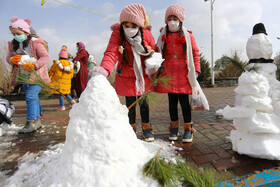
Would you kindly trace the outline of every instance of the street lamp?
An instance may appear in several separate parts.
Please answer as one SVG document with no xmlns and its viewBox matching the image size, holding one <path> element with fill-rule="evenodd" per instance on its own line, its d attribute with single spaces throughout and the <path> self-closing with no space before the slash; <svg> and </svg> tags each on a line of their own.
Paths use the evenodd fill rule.
<svg viewBox="0 0 280 187">
<path fill-rule="evenodd" d="M 215 1 L 216 0 L 210 0 L 210 6 L 211 12 L 211 63 L 212 79 L 211 77 L 212 82 L 212 86 L 216 85 L 215 84 L 214 69 L 214 51 L 213 46 L 214 48 L 213 43 L 213 5 Z M 209 0 L 204 0 L 205 2 L 209 1 Z"/>
</svg>

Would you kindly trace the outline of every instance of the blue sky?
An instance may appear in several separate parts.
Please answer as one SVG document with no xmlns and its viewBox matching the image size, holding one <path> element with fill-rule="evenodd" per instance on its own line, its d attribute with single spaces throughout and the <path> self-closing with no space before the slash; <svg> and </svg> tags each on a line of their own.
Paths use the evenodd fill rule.
<svg viewBox="0 0 280 187">
<path fill-rule="evenodd" d="M 53 0 L 47 0 L 45 6 L 40 6 L 41 0 L 0 0 L 0 42 L 7 42 L 13 38 L 8 28 L 10 24 L 10 18 L 14 16 L 21 18 L 28 18 L 32 20 L 32 25 L 39 35 L 49 43 L 50 56 L 52 60 L 57 59 L 60 48 L 63 44 L 67 45 L 70 53 L 74 55 L 76 52 L 75 43 L 79 41 L 84 42 L 89 53 L 93 55 L 98 63 L 100 63 L 109 40 L 111 33 L 110 26 L 116 22 L 75 8 L 64 5 Z M 280 41 L 275 38 L 280 36 L 280 12 L 279 14 L 280 1 L 272 0 L 216 0 L 214 4 L 214 60 L 219 58 L 224 54 L 231 55 L 235 49 L 245 60 L 247 59 L 245 50 L 247 39 L 251 36 L 253 25 L 261 21 L 265 24 L 267 32 L 273 44 L 273 58 L 280 49 Z M 139 3 L 143 4 L 150 18 L 150 22 L 152 26 L 152 33 L 156 41 L 159 34 L 159 29 L 164 26 L 164 17 L 166 8 L 172 5 L 177 4 L 183 6 L 186 10 L 186 18 L 184 25 L 187 29 L 192 30 L 200 50 L 210 62 L 210 49 L 211 43 L 210 32 L 210 3 L 203 0 L 141 0 L 136 1 L 114 0 L 60 0 L 73 5 L 114 19 L 119 21 L 119 15 L 123 7 L 132 3 Z"/>
</svg>

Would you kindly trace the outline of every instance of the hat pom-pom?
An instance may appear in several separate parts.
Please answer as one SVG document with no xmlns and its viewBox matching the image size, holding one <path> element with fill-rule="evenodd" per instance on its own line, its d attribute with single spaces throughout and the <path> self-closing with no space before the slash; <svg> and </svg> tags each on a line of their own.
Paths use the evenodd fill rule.
<svg viewBox="0 0 280 187">
<path fill-rule="evenodd" d="M 151 31 L 152 27 L 153 26 L 149 25 L 145 27 L 147 30 Z"/>
<path fill-rule="evenodd" d="M 10 20 L 12 23 L 18 20 L 19 18 L 15 16 L 10 19 Z"/>
<path fill-rule="evenodd" d="M 30 19 L 24 19 L 25 22 L 30 26 L 31 26 L 32 22 Z"/>
<path fill-rule="evenodd" d="M 119 28 L 120 27 L 120 23 L 116 23 L 114 24 L 109 28 L 112 30 L 113 31 Z"/>
</svg>

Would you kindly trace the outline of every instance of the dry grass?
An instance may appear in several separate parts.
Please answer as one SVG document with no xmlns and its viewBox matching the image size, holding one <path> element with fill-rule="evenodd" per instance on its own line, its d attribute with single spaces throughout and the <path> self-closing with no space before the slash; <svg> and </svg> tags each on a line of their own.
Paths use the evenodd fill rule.
<svg viewBox="0 0 280 187">
<path fill-rule="evenodd" d="M 238 67 L 237 66 L 233 64 L 231 64 L 227 65 L 219 74 L 219 77 L 239 77 L 243 72 L 243 70 Z"/>
<path fill-rule="evenodd" d="M 0 44 L 0 94 L 6 94 L 10 92 L 11 90 L 11 86 L 10 88 L 9 83 L 11 79 L 11 72 L 12 66 L 7 63 L 6 61 L 6 57 L 8 53 L 8 47 L 7 42 L 1 41 Z"/>
<path fill-rule="evenodd" d="M 248 63 L 247 61 L 242 61 L 240 57 L 237 52 L 236 50 L 233 56 L 234 57 L 229 57 L 225 56 L 225 57 L 230 63 L 223 69 L 219 72 L 218 76 L 221 77 L 239 77 L 245 70 Z"/>
<path fill-rule="evenodd" d="M 114 68 L 111 73 L 109 77 L 108 75 L 108 78 L 107 78 L 110 83 L 114 88 L 115 86 L 115 79 L 116 73 L 116 69 Z"/>
</svg>

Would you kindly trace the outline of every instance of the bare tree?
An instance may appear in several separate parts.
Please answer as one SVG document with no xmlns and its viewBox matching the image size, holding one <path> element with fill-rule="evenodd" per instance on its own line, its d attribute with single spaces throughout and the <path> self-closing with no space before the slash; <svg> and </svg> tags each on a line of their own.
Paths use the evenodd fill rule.
<svg viewBox="0 0 280 187">
<path fill-rule="evenodd" d="M 1 41 L 0 42 L 0 94 L 1 92 L 6 94 L 9 93 L 10 89 L 11 89 L 9 84 L 11 77 L 11 65 L 9 65 L 6 61 L 6 57 L 8 53 L 8 49 L 7 42 Z"/>
<path fill-rule="evenodd" d="M 274 63 L 275 63 L 277 67 L 276 76 L 279 81 L 280 79 L 280 51 L 278 51 L 275 56 L 274 59 Z"/>
<path fill-rule="evenodd" d="M 280 64 L 280 51 L 278 52 L 277 52 L 275 57 L 274 58 L 274 62 L 278 67 Z"/>
</svg>

